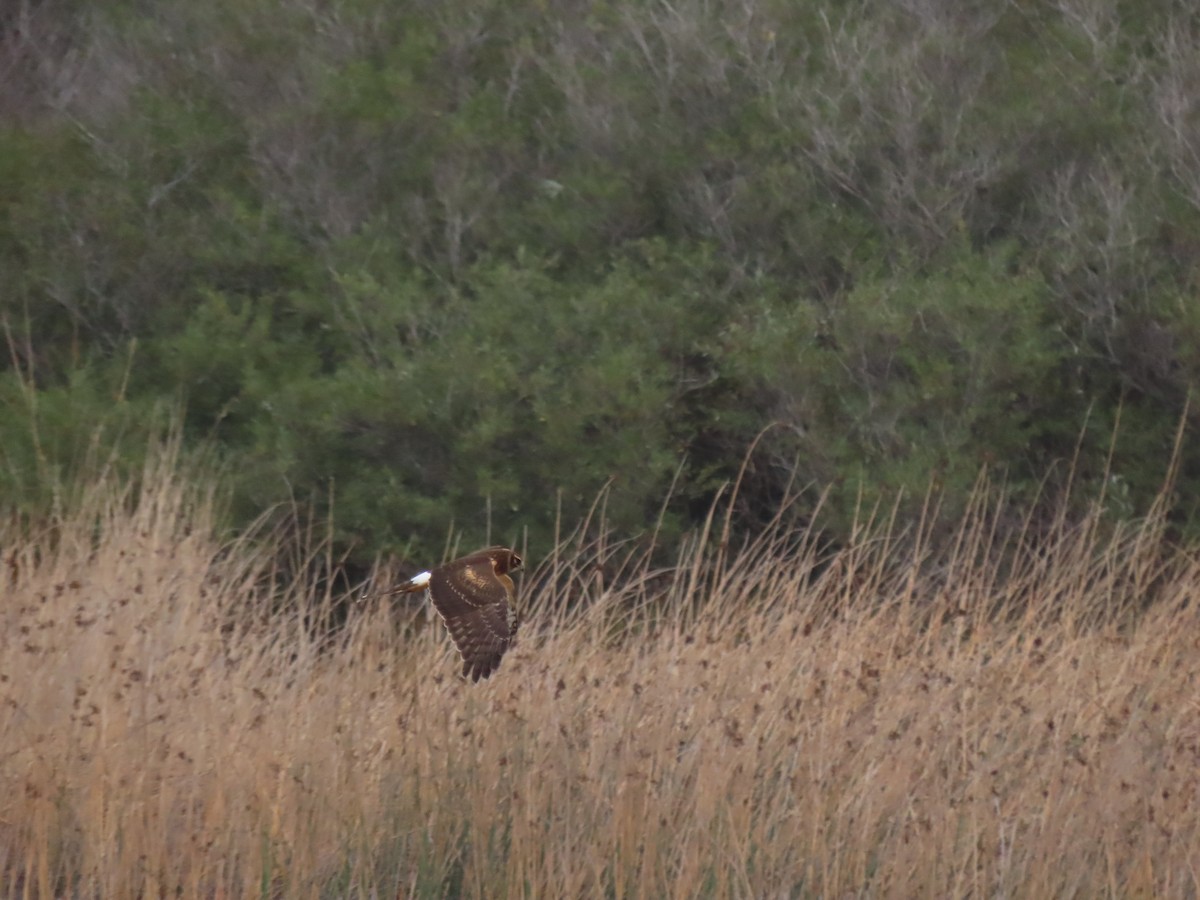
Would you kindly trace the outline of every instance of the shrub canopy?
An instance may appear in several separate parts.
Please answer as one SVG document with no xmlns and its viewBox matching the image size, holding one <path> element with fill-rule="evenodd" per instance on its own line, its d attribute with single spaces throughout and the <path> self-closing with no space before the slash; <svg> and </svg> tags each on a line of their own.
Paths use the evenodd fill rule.
<svg viewBox="0 0 1200 900">
<path fill-rule="evenodd" d="M 548 545 L 557 519 L 577 520 L 605 487 L 609 522 L 630 533 L 650 527 L 671 484 L 664 534 L 694 525 L 765 426 L 738 496 L 741 522 L 757 522 L 796 476 L 830 490 L 830 528 L 844 527 L 857 503 L 902 489 L 916 506 L 932 477 L 959 506 L 981 465 L 1001 467 L 1015 493 L 1034 498 L 1069 474 L 1095 493 L 1107 484 L 1116 515 L 1136 515 L 1155 493 L 1200 365 L 1200 308 L 1193 297 L 1200 232 L 1200 49 L 1189 6 L 1164 0 L 1061 4 L 774 2 L 610 3 L 356 0 L 331 6 L 272 0 L 90 4 L 53 0 L 0 19 L 0 315 L 9 349 L 0 378 L 0 488 L 19 505 L 44 506 L 54 473 L 76 466 L 95 436 L 144 431 L 156 410 L 182 403 L 189 441 L 216 443 L 228 462 L 242 519 L 287 499 L 329 507 L 342 548 L 363 560 L 380 551 L 436 556 L 452 529 L 470 546 L 492 538 Z M 1193 498 L 1200 459 L 1185 441 L 1179 494 Z"/>
</svg>

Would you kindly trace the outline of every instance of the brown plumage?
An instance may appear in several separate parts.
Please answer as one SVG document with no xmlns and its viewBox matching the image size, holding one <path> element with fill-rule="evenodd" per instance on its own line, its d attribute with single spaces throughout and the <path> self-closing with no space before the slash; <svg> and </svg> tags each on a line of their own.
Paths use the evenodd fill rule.
<svg viewBox="0 0 1200 900">
<path fill-rule="evenodd" d="M 508 573 L 521 567 L 522 559 L 509 548 L 491 547 L 463 557 L 418 575 L 395 588 L 392 593 L 428 590 L 432 603 L 444 622 L 464 662 L 463 675 L 475 682 L 490 675 L 499 665 L 502 657 L 514 640 L 519 623 L 515 607 L 515 587 Z"/>
</svg>

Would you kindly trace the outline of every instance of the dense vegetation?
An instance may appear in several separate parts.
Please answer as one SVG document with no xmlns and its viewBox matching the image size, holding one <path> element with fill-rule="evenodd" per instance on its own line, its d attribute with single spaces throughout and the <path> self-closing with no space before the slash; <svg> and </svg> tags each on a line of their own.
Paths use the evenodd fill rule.
<svg viewBox="0 0 1200 900">
<path fill-rule="evenodd" d="M 452 527 L 470 544 L 500 536 L 548 545 L 556 515 L 575 522 L 605 486 L 608 521 L 624 533 L 646 528 L 673 483 L 665 535 L 694 523 L 767 425 L 747 468 L 738 517 L 751 523 L 797 479 L 829 487 L 828 527 L 845 528 L 857 503 L 904 487 L 918 504 L 931 478 L 946 490 L 946 510 L 960 509 L 981 466 L 1000 466 L 1016 500 L 1050 495 L 1070 477 L 1092 494 L 1106 486 L 1111 514 L 1134 515 L 1154 496 L 1200 363 L 1200 306 L 1194 299 L 1200 236 L 1200 39 L 1190 4 L 1165 0 L 794 2 L 790 0 L 518 0 L 115 2 L 10 2 L 0 14 L 0 309 L 8 351 L 0 381 L 0 491 L 27 510 L 45 510 L 58 474 L 118 447 L 113 463 L 134 463 L 141 436 L 181 403 L 189 442 L 216 441 L 233 477 L 243 520 L 284 499 L 333 509 L 338 545 L 365 559 L 378 550 L 435 554 Z M 1200 473 L 1200 452 L 1183 442 L 1178 513 L 1186 524 Z"/>
</svg>

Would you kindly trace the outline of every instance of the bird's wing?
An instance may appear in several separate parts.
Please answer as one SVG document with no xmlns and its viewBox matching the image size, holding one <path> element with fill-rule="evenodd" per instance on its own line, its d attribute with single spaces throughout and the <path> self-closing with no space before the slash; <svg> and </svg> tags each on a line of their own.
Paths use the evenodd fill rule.
<svg viewBox="0 0 1200 900">
<path fill-rule="evenodd" d="M 489 559 L 467 558 L 435 570 L 430 581 L 430 593 L 434 607 L 439 613 L 464 661 L 463 675 L 475 681 L 487 676 L 499 666 L 501 658 L 510 645 L 515 632 L 516 621 L 511 612 L 512 583 L 510 579 L 498 577 Z"/>
</svg>

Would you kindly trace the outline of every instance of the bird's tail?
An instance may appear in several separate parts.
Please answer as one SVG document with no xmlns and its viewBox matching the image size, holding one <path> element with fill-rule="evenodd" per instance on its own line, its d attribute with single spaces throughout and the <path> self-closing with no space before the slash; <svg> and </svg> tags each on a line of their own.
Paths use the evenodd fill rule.
<svg viewBox="0 0 1200 900">
<path fill-rule="evenodd" d="M 410 579 L 394 587 L 387 591 L 387 594 L 408 593 L 424 590 L 428 585 L 432 574 L 428 571 L 424 571 Z"/>
<path fill-rule="evenodd" d="M 366 591 L 358 598 L 358 602 L 362 603 L 374 597 L 385 597 L 403 593 L 410 593 L 423 590 L 428 586 L 431 575 L 430 571 L 425 571 L 396 586 L 379 591 Z"/>
</svg>

